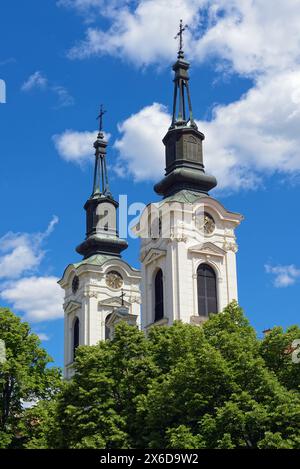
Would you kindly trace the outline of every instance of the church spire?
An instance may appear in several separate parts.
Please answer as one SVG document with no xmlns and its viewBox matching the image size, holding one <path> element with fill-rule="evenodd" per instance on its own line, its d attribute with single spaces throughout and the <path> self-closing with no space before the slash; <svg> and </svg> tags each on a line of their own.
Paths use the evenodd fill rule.
<svg viewBox="0 0 300 469">
<path fill-rule="evenodd" d="M 99 120 L 99 131 L 96 140 L 94 144 L 95 152 L 95 164 L 94 173 L 93 188 L 92 197 L 97 197 L 98 195 L 102 195 L 112 197 L 110 191 L 109 187 L 107 170 L 106 159 L 106 151 L 107 143 L 104 139 L 103 128 L 103 117 L 106 112 L 108 112 L 103 109 L 103 105 L 101 103 L 99 115 L 98 114 L 97 120 Z"/>
<path fill-rule="evenodd" d="M 179 42 L 178 59 L 173 66 L 173 69 L 175 73 L 174 84 L 174 89 L 173 108 L 171 128 L 182 126 L 186 126 L 189 122 L 192 127 L 197 128 L 197 127 L 193 119 L 192 107 L 189 86 L 189 80 L 188 71 L 190 64 L 184 59 L 183 42 L 183 33 L 188 27 L 188 25 L 183 26 L 183 22 L 181 18 L 180 22 L 179 31 L 175 37 L 175 39 L 179 38 Z"/>
<path fill-rule="evenodd" d="M 109 188 L 107 167 L 106 162 L 106 153 L 107 143 L 104 138 L 103 127 L 103 116 L 106 112 L 101 104 L 99 116 L 97 118 L 99 121 L 99 129 L 97 138 L 94 144 L 95 152 L 95 163 L 92 194 L 83 207 L 86 211 L 86 239 L 75 249 L 79 254 L 83 255 L 85 259 L 98 254 L 120 257 L 123 250 L 127 248 L 127 242 L 119 238 L 117 227 L 117 209 L 119 205 L 113 197 Z"/>
<path fill-rule="evenodd" d="M 182 190 L 198 192 L 208 195 L 208 192 L 218 184 L 215 178 L 205 173 L 203 161 L 203 154 L 202 143 L 205 137 L 203 133 L 199 131 L 193 117 L 191 98 L 189 86 L 189 77 L 188 72 L 190 65 L 184 58 L 183 43 L 183 33 L 189 27 L 180 20 L 179 31 L 175 37 L 175 39 L 179 38 L 179 48 L 176 63 L 172 66 L 175 73 L 174 80 L 174 91 L 172 121 L 168 131 L 163 140 L 165 147 L 166 160 L 165 177 L 153 187 L 158 194 L 168 197 Z"/>
</svg>

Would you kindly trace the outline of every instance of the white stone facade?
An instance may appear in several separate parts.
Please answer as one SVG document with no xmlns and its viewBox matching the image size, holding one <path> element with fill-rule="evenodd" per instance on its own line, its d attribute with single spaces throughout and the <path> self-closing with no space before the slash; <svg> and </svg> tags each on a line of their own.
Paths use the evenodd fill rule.
<svg viewBox="0 0 300 469">
<path fill-rule="evenodd" d="M 133 268 L 120 258 L 102 255 L 96 255 L 77 264 L 69 265 L 59 283 L 65 291 L 64 309 L 65 313 L 65 376 L 68 380 L 73 374 L 74 344 L 74 325 L 77 317 L 79 321 L 79 345 L 95 345 L 100 341 L 111 337 L 114 324 L 124 319 L 117 309 L 123 304 L 129 313 L 125 319 L 128 323 L 136 325 L 146 331 L 152 324 L 171 325 L 176 320 L 197 324 L 201 323 L 206 318 L 199 316 L 198 299 L 197 268 L 203 263 L 208 264 L 215 273 L 217 285 L 217 308 L 219 312 L 233 300 L 238 298 L 237 285 L 236 256 L 237 248 L 235 230 L 243 218 L 240 214 L 227 211 L 219 201 L 207 196 L 194 196 L 186 203 L 187 190 L 152 206 L 161 219 L 159 226 L 159 235 L 148 226 L 149 208 L 143 214 L 136 230 L 141 238 L 141 272 Z M 163 301 L 164 317 L 158 321 L 154 321 L 154 278 L 160 268 L 163 274 Z M 122 278 L 122 285 L 114 288 L 108 284 L 107 277 L 110 272 L 117 272 Z M 201 225 L 204 214 L 210 215 L 215 223 L 211 233 L 205 233 Z M 79 279 L 76 291 L 72 287 L 75 275 Z M 121 296 L 124 291 L 123 303 Z"/>
<path fill-rule="evenodd" d="M 197 271 L 199 265 L 205 263 L 212 267 L 216 276 L 217 284 L 217 307 L 219 312 L 233 300 L 238 298 L 237 285 L 236 258 L 237 247 L 235 235 L 235 229 L 243 218 L 240 214 L 229 212 L 215 199 L 205 196 L 183 205 L 177 201 L 171 205 L 166 201 L 170 208 L 169 224 L 168 229 L 164 231 L 164 216 L 162 216 L 162 236 L 146 237 L 144 224 L 139 225 L 139 234 L 142 238 L 141 245 L 142 280 L 141 288 L 142 292 L 142 329 L 147 330 L 154 322 L 154 279 L 158 270 L 162 269 L 163 277 L 164 318 L 155 323 L 171 325 L 176 319 L 188 323 L 201 323 L 198 312 Z M 204 212 L 212 216 L 215 223 L 215 228 L 211 234 L 204 234 L 203 229 L 199 229 L 199 221 Z M 164 204 L 160 204 L 160 213 Z M 149 217 L 149 211 L 144 218 Z"/>
<path fill-rule="evenodd" d="M 140 308 L 141 299 L 140 290 L 140 271 L 134 269 L 124 261 L 116 257 L 96 256 L 77 264 L 72 264 L 68 266 L 59 284 L 65 290 L 64 311 L 64 375 L 68 380 L 73 374 L 73 368 L 74 324 L 77 317 L 79 321 L 79 345 L 94 345 L 106 338 L 106 320 L 122 303 L 121 293 L 124 292 L 123 304 L 128 308 L 129 318 L 131 323 L 135 322 L 140 328 L 140 319 L 141 315 Z M 113 288 L 107 285 L 107 274 L 112 271 L 120 274 L 123 280 L 123 285 L 119 288 Z M 75 275 L 79 280 L 77 291 L 73 292 L 72 285 Z"/>
</svg>

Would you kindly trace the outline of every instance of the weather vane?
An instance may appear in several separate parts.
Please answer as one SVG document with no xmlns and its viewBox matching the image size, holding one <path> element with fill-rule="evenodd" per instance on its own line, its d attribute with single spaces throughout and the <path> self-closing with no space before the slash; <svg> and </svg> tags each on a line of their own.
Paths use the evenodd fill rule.
<svg viewBox="0 0 300 469">
<path fill-rule="evenodd" d="M 103 128 L 103 116 L 107 111 L 103 109 L 103 104 L 101 104 L 100 108 L 100 112 L 97 118 L 98 121 L 99 119 L 99 132 L 102 132 Z"/>
<path fill-rule="evenodd" d="M 178 53 L 182 52 L 183 46 L 183 33 L 187 28 L 188 30 L 188 26 L 187 24 L 183 26 L 183 21 L 181 18 L 180 22 L 179 31 L 175 37 L 173 38 L 175 39 L 179 38 L 179 49 Z"/>
</svg>

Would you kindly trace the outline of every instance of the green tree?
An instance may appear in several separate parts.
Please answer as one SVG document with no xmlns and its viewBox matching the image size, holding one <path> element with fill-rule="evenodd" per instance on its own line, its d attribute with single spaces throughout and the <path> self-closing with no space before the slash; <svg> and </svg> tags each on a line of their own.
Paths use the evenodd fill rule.
<svg viewBox="0 0 300 469">
<path fill-rule="evenodd" d="M 220 354 L 220 358 L 225 361 L 234 388 L 228 399 L 217 393 L 222 398 L 216 401 L 214 408 L 200 416 L 198 427 L 194 432 L 200 440 L 205 442 L 203 446 L 213 448 L 250 448 L 274 446 L 276 440 L 288 441 L 290 447 L 299 448 L 300 408 L 299 393 L 291 392 L 281 384 L 273 372 L 269 370 L 261 355 L 261 344 L 257 338 L 254 330 L 249 324 L 242 311 L 234 301 L 224 310 L 223 314 L 215 315 L 202 326 L 204 334 L 209 343 Z M 271 443 L 271 434 L 275 435 Z M 210 373 L 209 368 L 205 372 Z M 282 442 L 278 445 L 282 448 Z"/>
<path fill-rule="evenodd" d="M 58 423 L 57 414 L 57 401 L 55 397 L 48 400 L 40 400 L 37 404 L 30 408 L 24 410 L 18 424 L 18 431 L 21 438 L 23 448 L 28 449 L 49 449 L 59 447 L 61 439 L 60 427 Z"/>
<path fill-rule="evenodd" d="M 8 308 L 0 308 L 0 338 L 5 345 L 6 358 L 0 361 L 0 448 L 18 445 L 18 441 L 21 441 L 21 435 L 18 429 L 24 410 L 24 402 L 33 402 L 39 399 L 51 399 L 58 390 L 61 381 L 60 372 L 57 368 L 49 368 L 48 365 L 52 360 L 45 351 L 40 346 L 40 341 L 36 334 L 31 333 L 29 325 L 14 314 Z"/>
<path fill-rule="evenodd" d="M 61 437 L 59 446 L 70 448 L 279 448 L 300 448 L 300 395 L 284 376 L 281 366 L 275 367 L 273 362 L 276 357 L 273 342 L 260 342 L 238 304 L 233 302 L 220 314 L 214 315 L 201 327 L 185 324 L 179 322 L 170 327 L 152 327 L 147 336 L 124 323 L 117 325 L 114 339 L 92 347 L 78 347 L 75 365 L 75 376 L 65 387 L 58 399 L 56 419 Z"/>
<path fill-rule="evenodd" d="M 58 406 L 58 420 L 60 421 L 62 438 L 61 447 L 78 448 L 125 448 L 134 447 L 136 435 L 140 430 L 142 423 L 137 412 L 137 398 L 147 391 L 147 386 L 159 371 L 154 365 L 149 348 L 150 344 L 145 338 L 144 334 L 135 328 L 122 323 L 117 329 L 113 341 L 100 342 L 98 346 L 81 347 L 77 348 L 75 367 L 75 376 L 67 385 L 60 396 Z"/>
<path fill-rule="evenodd" d="M 289 327 L 285 332 L 282 327 L 274 327 L 270 332 L 266 334 L 260 345 L 260 353 L 269 369 L 275 372 L 280 382 L 289 389 L 292 389 L 300 391 L 300 363 L 296 363 L 292 361 L 293 354 L 297 355 L 297 351 L 300 357 L 300 351 L 294 349 L 297 347 L 293 347 L 293 343 L 300 340 L 300 327 L 296 326 Z"/>
</svg>

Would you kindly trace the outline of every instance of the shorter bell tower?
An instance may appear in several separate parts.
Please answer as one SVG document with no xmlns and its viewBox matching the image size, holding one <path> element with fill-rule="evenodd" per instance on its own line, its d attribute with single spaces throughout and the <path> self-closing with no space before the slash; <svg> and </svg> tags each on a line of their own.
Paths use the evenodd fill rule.
<svg viewBox="0 0 300 469">
<path fill-rule="evenodd" d="M 86 238 L 75 250 L 84 257 L 81 261 L 71 264 L 67 267 L 59 284 L 65 290 L 64 311 L 64 375 L 68 380 L 73 374 L 73 363 L 76 351 L 77 345 L 94 345 L 101 340 L 110 339 L 113 335 L 115 324 L 121 320 L 126 321 L 130 324 L 140 325 L 140 271 L 131 266 L 121 258 L 121 252 L 127 248 L 127 242 L 119 237 L 117 227 L 117 215 L 118 203 L 113 197 L 109 188 L 106 160 L 107 154 L 107 145 L 102 128 L 102 117 L 104 113 L 101 107 L 99 132 L 94 144 L 95 152 L 95 164 L 92 194 L 84 205 L 86 213 Z"/>
</svg>

